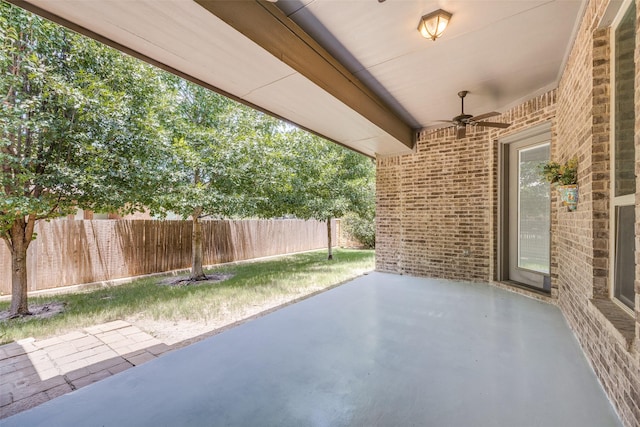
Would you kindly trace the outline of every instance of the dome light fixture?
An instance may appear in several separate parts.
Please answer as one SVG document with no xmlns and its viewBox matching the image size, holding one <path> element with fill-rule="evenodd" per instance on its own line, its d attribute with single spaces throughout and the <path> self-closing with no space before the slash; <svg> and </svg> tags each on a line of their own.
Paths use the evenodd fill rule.
<svg viewBox="0 0 640 427">
<path fill-rule="evenodd" d="M 430 39 L 434 41 L 441 36 L 450 21 L 452 14 L 441 9 L 437 10 L 421 17 L 418 27 L 418 30 L 423 37 Z"/>
</svg>

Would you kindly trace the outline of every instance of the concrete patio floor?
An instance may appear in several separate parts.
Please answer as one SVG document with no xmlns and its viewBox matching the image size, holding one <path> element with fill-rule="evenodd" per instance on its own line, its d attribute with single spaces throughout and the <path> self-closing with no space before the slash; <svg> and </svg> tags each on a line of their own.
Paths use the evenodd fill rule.
<svg viewBox="0 0 640 427">
<path fill-rule="evenodd" d="M 617 426 L 621 424 L 557 307 L 487 285 L 372 273 L 329 291 L 244 324 L 190 346 L 177 350 L 1 421 L 0 426 L 297 426 Z"/>
</svg>

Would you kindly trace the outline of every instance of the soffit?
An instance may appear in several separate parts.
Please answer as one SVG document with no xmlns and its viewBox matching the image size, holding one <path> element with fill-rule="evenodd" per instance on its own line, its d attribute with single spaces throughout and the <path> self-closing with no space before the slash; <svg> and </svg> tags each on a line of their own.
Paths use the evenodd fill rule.
<svg viewBox="0 0 640 427">
<path fill-rule="evenodd" d="M 364 104 L 389 109 L 392 126 L 371 118 L 362 102 L 348 94 L 336 93 L 294 63 L 301 58 L 286 58 L 286 53 L 277 55 L 265 49 L 260 40 L 242 34 L 243 16 L 217 18 L 215 7 L 223 2 L 200 0 L 209 10 L 190 0 L 103 0 L 35 0 L 15 3 L 38 12 L 99 39 L 126 48 L 150 61 L 267 111 L 368 155 L 410 152 L 405 132 L 394 131 L 399 127 L 409 131 L 431 126 L 437 119 L 448 119 L 459 113 L 458 90 L 470 90 L 464 109 L 472 114 L 505 109 L 521 100 L 549 89 L 557 84 L 583 3 L 577 0 L 547 1 L 460 1 L 388 0 L 382 4 L 372 0 L 279 0 L 277 7 L 310 36 L 324 49 L 343 65 L 355 86 L 362 84 L 374 94 Z M 416 30 L 419 16 L 441 7 L 453 13 L 451 24 L 442 38 L 435 42 L 423 39 Z M 272 10 L 274 5 L 249 0 Z M 240 6 L 247 0 L 236 0 Z"/>
<path fill-rule="evenodd" d="M 414 0 L 390 0 L 377 4 L 373 1 L 317 0 L 279 0 L 277 5 L 361 80 L 381 96 L 414 128 L 432 127 L 438 120 L 451 118 L 460 113 L 459 91 L 466 90 L 470 92 L 465 101 L 465 112 L 476 114 L 497 110 L 501 111 L 557 86 L 585 3 L 580 0 L 436 1 Z M 435 42 L 423 39 L 416 29 L 420 16 L 440 8 L 453 14 L 450 24 L 442 37 Z"/>
</svg>

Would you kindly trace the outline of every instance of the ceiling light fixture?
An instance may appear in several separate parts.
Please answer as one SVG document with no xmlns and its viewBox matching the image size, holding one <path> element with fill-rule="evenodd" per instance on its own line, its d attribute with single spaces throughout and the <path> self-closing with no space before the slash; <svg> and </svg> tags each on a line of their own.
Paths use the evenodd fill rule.
<svg viewBox="0 0 640 427">
<path fill-rule="evenodd" d="M 434 41 L 441 36 L 450 21 L 452 14 L 440 9 L 421 17 L 418 27 L 418 31 L 422 34 L 423 37 L 428 38 Z"/>
</svg>

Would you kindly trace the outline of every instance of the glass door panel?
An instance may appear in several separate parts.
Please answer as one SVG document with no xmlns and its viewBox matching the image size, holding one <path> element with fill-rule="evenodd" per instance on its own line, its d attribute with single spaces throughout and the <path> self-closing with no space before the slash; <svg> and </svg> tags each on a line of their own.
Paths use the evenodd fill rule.
<svg viewBox="0 0 640 427">
<path fill-rule="evenodd" d="M 633 310 L 635 297 L 634 283 L 635 279 L 635 235 L 633 232 L 635 225 L 635 205 L 627 205 L 625 206 L 616 206 L 615 211 L 615 237 L 616 244 L 614 257 L 615 261 L 614 278 L 614 294 L 616 298 Z"/>
<path fill-rule="evenodd" d="M 548 161 L 550 154 L 550 147 L 548 143 L 534 147 L 518 150 L 518 207 L 517 211 L 518 219 L 518 246 L 517 267 L 549 275 L 549 261 L 550 199 L 549 184 L 540 177 L 540 165 Z"/>
<path fill-rule="evenodd" d="M 509 191 L 506 195 L 505 229 L 507 238 L 505 242 L 504 259 L 507 264 L 502 277 L 510 281 L 545 290 L 550 290 L 549 274 L 550 266 L 550 186 L 540 175 L 540 165 L 548 161 L 550 157 L 550 133 L 543 132 L 534 136 L 524 138 L 508 144 L 507 163 L 503 166 L 508 172 L 506 176 L 507 181 L 503 191 Z"/>
</svg>

